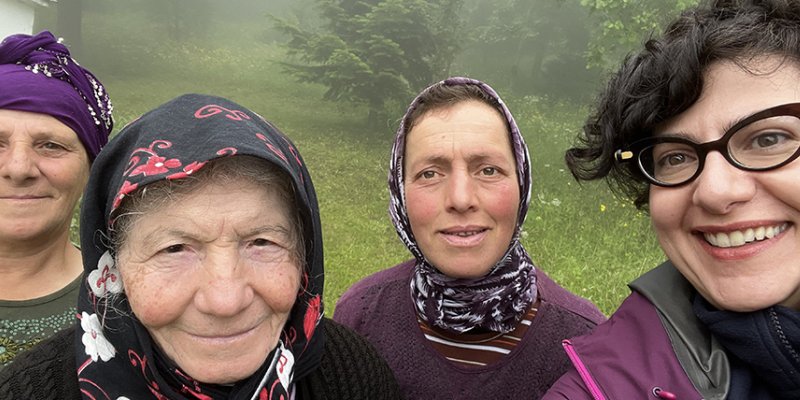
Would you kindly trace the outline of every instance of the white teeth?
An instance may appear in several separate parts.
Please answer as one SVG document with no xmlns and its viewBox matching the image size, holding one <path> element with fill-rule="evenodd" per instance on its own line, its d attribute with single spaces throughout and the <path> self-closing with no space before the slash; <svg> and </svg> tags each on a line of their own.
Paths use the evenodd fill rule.
<svg viewBox="0 0 800 400">
<path fill-rule="evenodd" d="M 462 237 L 465 237 L 473 235 L 477 233 L 476 231 L 471 231 L 469 232 L 458 232 L 454 233 L 454 235 Z"/>
<path fill-rule="evenodd" d="M 740 246 L 745 244 L 744 235 L 741 231 L 734 231 L 729 234 L 730 242 L 730 246 Z"/>
<path fill-rule="evenodd" d="M 709 244 L 716 247 L 726 248 L 731 247 L 738 247 L 750 242 L 763 240 L 772 238 L 784 231 L 788 226 L 787 222 L 779 225 L 766 227 L 762 226 L 755 228 L 749 228 L 743 231 L 734 231 L 725 233 L 721 232 L 715 233 L 704 233 L 704 237 Z"/>
</svg>

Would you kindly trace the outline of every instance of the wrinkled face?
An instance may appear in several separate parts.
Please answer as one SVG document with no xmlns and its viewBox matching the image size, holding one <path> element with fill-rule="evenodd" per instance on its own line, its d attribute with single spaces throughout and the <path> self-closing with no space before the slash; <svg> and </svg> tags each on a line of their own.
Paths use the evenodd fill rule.
<svg viewBox="0 0 800 400">
<path fill-rule="evenodd" d="M 127 296 L 133 312 L 163 351 L 193 378 L 206 383 L 231 383 L 248 377 L 258 369 L 275 346 L 297 296 L 301 271 L 291 254 L 289 211 L 287 204 L 270 190 L 242 180 L 234 180 L 223 184 L 205 185 L 186 195 L 177 197 L 134 221 L 117 257 Z"/>
<path fill-rule="evenodd" d="M 663 250 L 682 273 L 706 299 L 719 308 L 736 311 L 751 311 L 777 304 L 798 308 L 800 304 L 800 234 L 797 227 L 800 222 L 800 161 L 796 160 L 778 169 L 764 172 L 750 172 L 739 170 L 727 162 L 718 151 L 707 155 L 704 170 L 694 182 L 675 188 L 651 186 L 650 203 L 652 222 Z M 730 62 L 715 63 L 707 70 L 705 86 L 699 100 L 690 108 L 659 127 L 657 135 L 680 135 L 699 143 L 717 139 L 737 121 L 756 112 L 778 105 L 800 101 L 800 69 L 796 63 L 787 63 L 775 71 L 776 59 L 762 58 L 760 62 L 748 65 L 764 73 L 756 75 L 746 72 Z M 772 129 L 771 133 L 783 136 L 779 130 Z"/>
<path fill-rule="evenodd" d="M 0 109 L 0 222 L 0 242 L 9 243 L 28 241 L 50 242 L 54 236 L 66 234 L 74 208 L 88 180 L 89 164 L 88 156 L 76 133 L 68 127 L 53 117 L 45 114 Z"/>
<path fill-rule="evenodd" d="M 435 109 L 423 115 L 407 135 L 405 152 L 404 179 L 407 210 L 413 233 L 423 254 L 435 267 L 448 276 L 460 278 L 476 278 L 486 275 L 508 249 L 515 229 L 520 196 L 515 164 L 506 123 L 497 110 L 480 101 L 466 101 L 444 109 Z"/>
</svg>

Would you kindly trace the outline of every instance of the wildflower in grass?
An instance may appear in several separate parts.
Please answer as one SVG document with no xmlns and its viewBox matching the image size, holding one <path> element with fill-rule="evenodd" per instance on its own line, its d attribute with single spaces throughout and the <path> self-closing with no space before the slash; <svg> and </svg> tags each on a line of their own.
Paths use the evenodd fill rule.
<svg viewBox="0 0 800 400">
<path fill-rule="evenodd" d="M 605 212 L 606 210 L 606 206 L 604 204 L 600 204 L 600 210 L 601 212 Z"/>
</svg>

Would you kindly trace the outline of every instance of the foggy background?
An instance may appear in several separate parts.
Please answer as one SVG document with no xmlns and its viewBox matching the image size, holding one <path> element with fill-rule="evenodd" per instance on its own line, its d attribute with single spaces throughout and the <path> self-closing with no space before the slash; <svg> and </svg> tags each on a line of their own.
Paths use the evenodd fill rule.
<svg viewBox="0 0 800 400">
<path fill-rule="evenodd" d="M 626 53 L 678 12 L 697 1 L 691 0 L 351 0 L 58 0 L 37 0 L 50 6 L 36 6 L 35 32 L 45 28 L 64 38 L 78 59 L 103 78 L 129 73 L 134 64 L 180 63 L 180 59 L 159 58 L 158 50 L 167 51 L 252 47 L 255 53 L 264 45 L 282 49 L 269 57 L 269 62 L 280 64 L 291 80 L 321 84 L 327 99 L 368 105 L 370 123 L 385 122 L 386 116 L 399 114 L 412 95 L 430 83 L 452 75 L 466 75 L 487 81 L 506 97 L 532 96 L 547 101 L 585 104 L 593 98 L 609 70 L 614 68 Z M 158 75 L 157 67 L 145 72 Z M 238 73 L 234 64 L 230 73 Z"/>
<path fill-rule="evenodd" d="M 398 121 L 415 94 L 429 84 L 453 75 L 466 75 L 491 84 L 509 106 L 531 151 L 533 176 L 532 199 L 521 240 L 538 267 L 567 288 L 593 301 L 609 314 L 628 293 L 625 284 L 663 260 L 646 215 L 612 193 L 603 182 L 576 183 L 564 166 L 563 155 L 578 134 L 594 99 L 608 75 L 632 49 L 695 0 L 231 0 L 0 0 L 0 22 L 4 4 L 24 5 L 36 13 L 32 31 L 47 29 L 64 39 L 78 61 L 92 71 L 105 84 L 114 104 L 115 133 L 139 115 L 181 94 L 192 92 L 223 96 L 254 110 L 276 125 L 294 141 L 308 166 L 318 194 L 324 239 L 326 307 L 330 316 L 336 300 L 351 284 L 365 276 L 410 258 L 387 216 L 388 192 L 386 181 L 391 144 Z"/>
</svg>

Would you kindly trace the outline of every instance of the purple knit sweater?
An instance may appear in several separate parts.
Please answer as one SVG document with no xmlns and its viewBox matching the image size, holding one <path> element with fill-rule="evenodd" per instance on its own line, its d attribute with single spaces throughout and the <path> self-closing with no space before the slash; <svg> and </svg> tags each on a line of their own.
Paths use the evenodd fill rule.
<svg viewBox="0 0 800 400">
<path fill-rule="evenodd" d="M 561 346 L 561 340 L 588 332 L 606 317 L 592 304 L 562 288 L 537 269 L 537 287 L 541 302 L 537 315 L 522 340 L 512 352 L 496 363 L 481 367 L 467 367 L 453 364 L 437 352 L 425 338 L 418 325 L 409 287 L 414 263 L 409 261 L 370 276 L 352 286 L 338 301 L 333 319 L 353 329 L 364 336 L 375 346 L 391 367 L 406 399 L 525 399 L 532 400 L 539 399 L 556 380 L 568 369 L 570 364 Z"/>
</svg>

